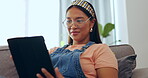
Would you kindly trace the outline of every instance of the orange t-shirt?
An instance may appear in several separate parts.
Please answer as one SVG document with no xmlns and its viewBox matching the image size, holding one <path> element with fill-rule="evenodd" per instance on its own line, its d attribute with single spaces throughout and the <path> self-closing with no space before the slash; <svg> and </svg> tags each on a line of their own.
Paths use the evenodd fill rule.
<svg viewBox="0 0 148 78">
<path fill-rule="evenodd" d="M 118 70 L 118 68 L 117 59 L 116 59 L 114 54 L 109 47 L 105 44 L 94 44 L 92 45 L 85 50 L 86 51 L 82 53 L 80 57 L 80 61 L 81 67 L 84 73 L 87 78 L 95 78 L 97 77 L 96 70 L 96 69 L 104 67 L 109 67 L 114 68 Z M 72 46 L 65 49 L 69 49 L 72 50 L 77 49 L 82 49 L 80 48 L 86 44 L 81 45 L 83 44 L 80 45 L 72 45 Z M 50 53 L 52 53 L 51 50 Z"/>
</svg>

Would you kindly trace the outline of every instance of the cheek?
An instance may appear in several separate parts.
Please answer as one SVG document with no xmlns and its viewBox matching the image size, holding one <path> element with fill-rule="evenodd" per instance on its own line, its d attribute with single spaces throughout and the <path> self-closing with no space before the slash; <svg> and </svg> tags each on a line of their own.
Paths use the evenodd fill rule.
<svg viewBox="0 0 148 78">
<path fill-rule="evenodd" d="M 80 30 L 82 31 L 81 32 L 85 34 L 89 33 L 89 29 L 88 28 L 84 28 Z"/>
<path fill-rule="evenodd" d="M 84 25 L 86 26 L 81 27 L 81 31 L 84 31 L 86 33 L 90 31 L 90 29 L 89 25 Z"/>
<path fill-rule="evenodd" d="M 87 28 L 83 28 L 79 31 L 81 31 L 80 35 L 83 36 L 88 36 L 89 34 L 89 29 Z"/>
</svg>

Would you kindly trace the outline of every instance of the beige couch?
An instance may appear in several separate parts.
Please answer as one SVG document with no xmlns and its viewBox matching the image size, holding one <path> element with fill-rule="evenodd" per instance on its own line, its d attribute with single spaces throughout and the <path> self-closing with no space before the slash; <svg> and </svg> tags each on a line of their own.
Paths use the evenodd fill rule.
<svg viewBox="0 0 148 78">
<path fill-rule="evenodd" d="M 130 78 L 130 76 L 132 76 L 131 78 L 148 78 L 148 68 L 139 69 L 135 69 L 136 65 L 136 60 L 135 62 L 136 56 L 134 50 L 130 45 L 113 45 L 115 46 L 110 46 L 111 49 L 115 54 L 118 60 L 119 68 L 119 78 Z M 10 52 L 8 47 L 6 46 L 0 46 L 0 78 L 19 78 L 14 64 L 12 59 L 10 59 Z"/>
</svg>

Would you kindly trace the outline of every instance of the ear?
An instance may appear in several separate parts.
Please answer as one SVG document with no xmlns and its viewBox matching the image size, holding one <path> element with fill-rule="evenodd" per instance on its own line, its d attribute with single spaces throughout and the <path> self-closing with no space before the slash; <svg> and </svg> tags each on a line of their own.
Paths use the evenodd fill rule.
<svg viewBox="0 0 148 78">
<path fill-rule="evenodd" d="M 94 28 L 93 27 L 96 21 L 96 19 L 93 19 L 89 22 L 92 22 L 90 24 L 90 28 Z"/>
</svg>

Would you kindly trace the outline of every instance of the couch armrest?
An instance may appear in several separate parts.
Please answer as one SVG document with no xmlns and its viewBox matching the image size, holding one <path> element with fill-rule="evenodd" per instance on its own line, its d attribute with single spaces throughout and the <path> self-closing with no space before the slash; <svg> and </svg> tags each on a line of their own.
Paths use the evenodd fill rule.
<svg viewBox="0 0 148 78">
<path fill-rule="evenodd" d="M 140 69 L 135 69 L 133 72 L 132 78 L 148 78 L 148 68 L 138 68 Z"/>
<path fill-rule="evenodd" d="M 11 56 L 9 48 L 7 47 L 9 46 L 0 46 L 0 78 L 19 78 L 15 67 L 14 63 L 12 59 L 10 59 L 10 54 Z"/>
</svg>

